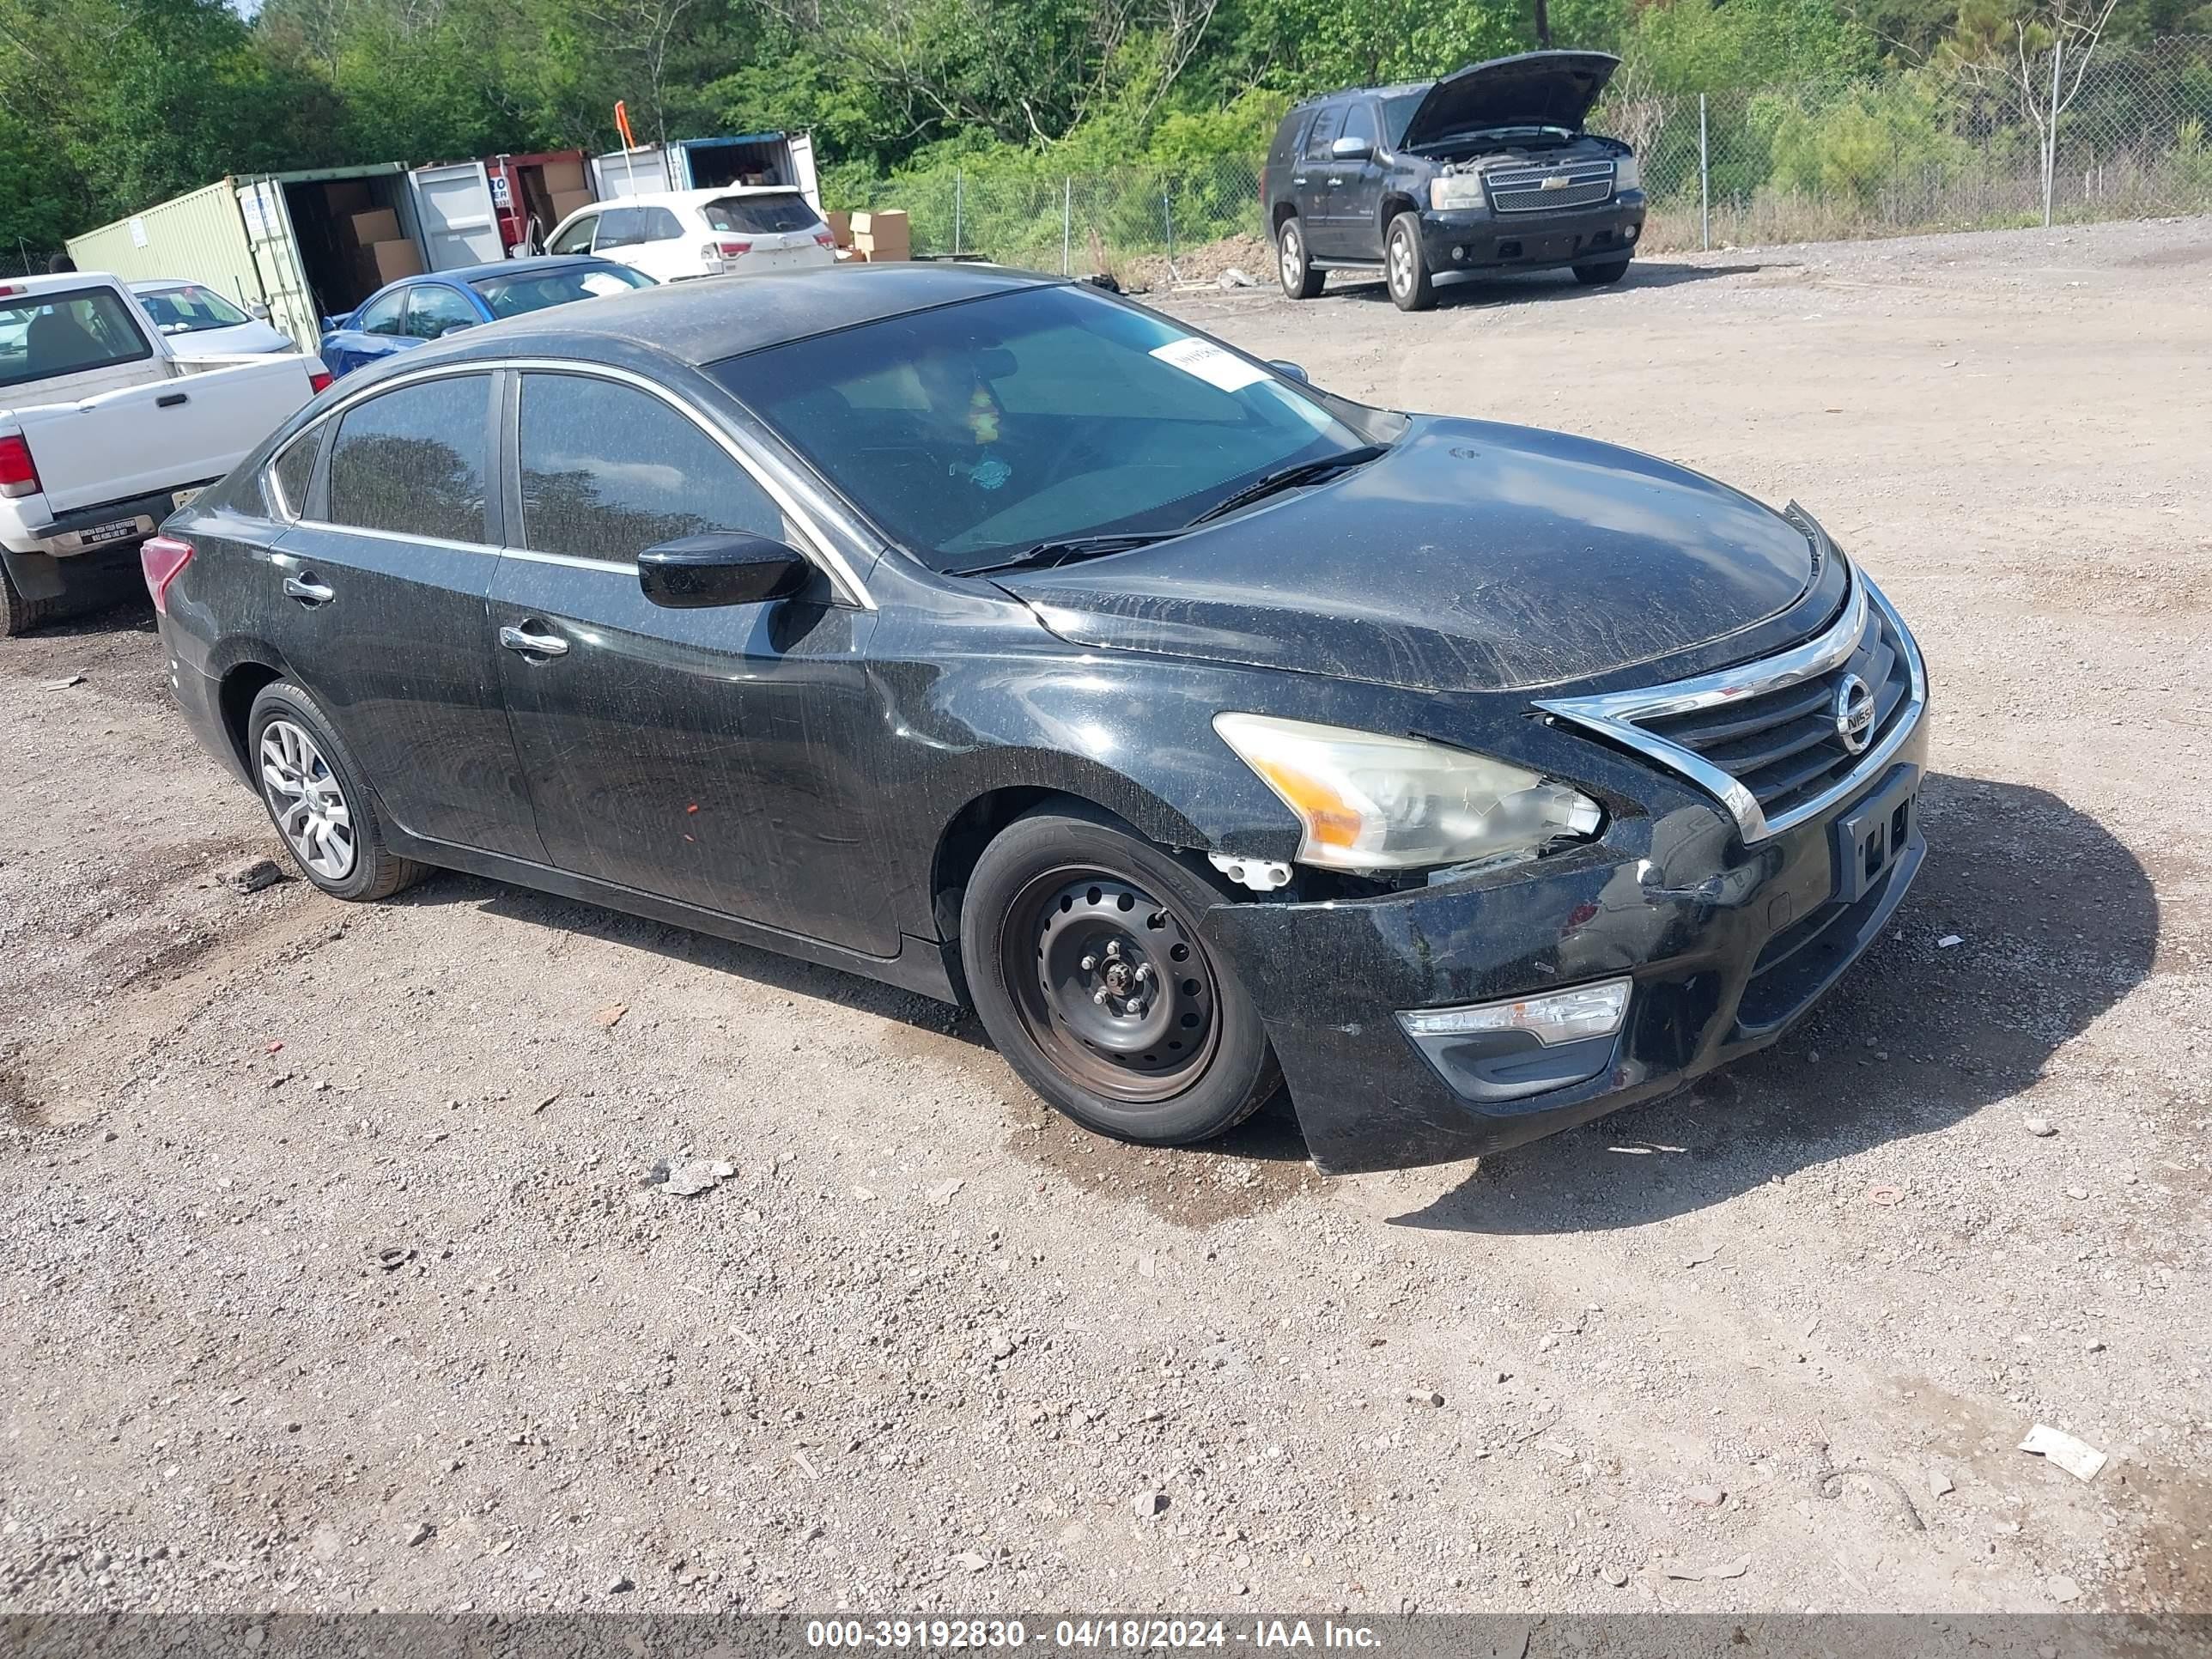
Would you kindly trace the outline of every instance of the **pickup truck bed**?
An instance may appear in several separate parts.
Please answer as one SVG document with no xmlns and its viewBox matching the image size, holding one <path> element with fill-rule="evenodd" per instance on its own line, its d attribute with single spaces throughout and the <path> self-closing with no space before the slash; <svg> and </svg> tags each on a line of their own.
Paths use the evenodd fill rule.
<svg viewBox="0 0 2212 1659">
<path fill-rule="evenodd" d="M 0 635 L 23 632 L 72 589 L 107 586 L 118 573 L 135 568 L 134 550 L 196 489 L 219 478 L 326 382 L 319 360 L 290 353 L 179 361 L 124 283 L 108 275 L 76 274 L 0 284 Z"/>
</svg>

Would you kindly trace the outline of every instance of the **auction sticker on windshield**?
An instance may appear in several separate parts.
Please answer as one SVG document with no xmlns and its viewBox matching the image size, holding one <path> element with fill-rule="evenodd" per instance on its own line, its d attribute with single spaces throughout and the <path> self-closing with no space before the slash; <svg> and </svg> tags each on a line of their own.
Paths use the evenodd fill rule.
<svg viewBox="0 0 2212 1659">
<path fill-rule="evenodd" d="M 1183 339 L 1154 349 L 1150 355 L 1224 391 L 1235 392 L 1269 378 L 1267 372 L 1211 342 L 1194 337 Z"/>
</svg>

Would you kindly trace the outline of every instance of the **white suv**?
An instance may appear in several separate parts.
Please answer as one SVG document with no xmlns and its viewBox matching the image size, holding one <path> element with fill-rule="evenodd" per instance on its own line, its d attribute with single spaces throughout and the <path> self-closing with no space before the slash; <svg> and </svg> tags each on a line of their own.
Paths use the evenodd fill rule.
<svg viewBox="0 0 2212 1659">
<path fill-rule="evenodd" d="M 631 266 L 665 283 L 701 276 L 830 266 L 836 260 L 834 235 L 801 193 L 788 187 L 727 187 L 625 197 L 594 203 L 564 219 L 546 240 L 548 254 L 589 253 Z"/>
</svg>

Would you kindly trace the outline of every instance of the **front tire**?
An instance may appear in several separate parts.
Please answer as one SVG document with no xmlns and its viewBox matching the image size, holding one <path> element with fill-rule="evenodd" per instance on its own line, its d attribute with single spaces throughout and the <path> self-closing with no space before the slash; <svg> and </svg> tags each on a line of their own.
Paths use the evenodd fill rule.
<svg viewBox="0 0 2212 1659">
<path fill-rule="evenodd" d="M 1429 309 L 1436 303 L 1433 283 L 1425 260 L 1418 213 L 1408 211 L 1397 215 L 1391 222 L 1386 242 L 1386 278 L 1392 300 L 1401 311 L 1412 312 Z"/>
<path fill-rule="evenodd" d="M 301 873 L 320 890 L 344 901 L 372 902 L 387 897 L 420 879 L 427 869 L 393 853 L 386 842 L 375 806 L 360 768 L 308 692 L 295 684 L 280 680 L 262 690 L 252 706 L 246 726 L 248 766 L 285 848 Z"/>
<path fill-rule="evenodd" d="M 1625 257 L 1616 260 L 1578 264 L 1572 268 L 1575 279 L 1583 285 L 1605 285 L 1618 282 L 1628 271 L 1631 258 Z"/>
<path fill-rule="evenodd" d="M 1277 232 L 1279 278 L 1285 296 L 1293 300 L 1310 299 L 1322 294 L 1326 273 L 1312 266 L 1304 238 L 1301 221 L 1294 215 L 1283 220 Z"/>
<path fill-rule="evenodd" d="M 1095 1132 L 1147 1145 L 1176 1146 L 1210 1139 L 1245 1119 L 1279 1088 L 1281 1076 L 1256 1008 L 1226 963 L 1214 959 L 1198 934 L 1197 918 L 1227 895 L 1180 860 L 1135 836 L 1107 814 L 1073 804 L 1041 809 L 1013 822 L 986 849 L 969 879 L 962 911 L 962 949 L 969 991 L 988 1034 L 1022 1079 L 1051 1105 Z"/>
<path fill-rule="evenodd" d="M 0 638 L 17 637 L 40 625 L 51 614 L 53 605 L 52 599 L 29 600 L 23 598 L 7 570 L 3 561 L 0 561 Z"/>
</svg>

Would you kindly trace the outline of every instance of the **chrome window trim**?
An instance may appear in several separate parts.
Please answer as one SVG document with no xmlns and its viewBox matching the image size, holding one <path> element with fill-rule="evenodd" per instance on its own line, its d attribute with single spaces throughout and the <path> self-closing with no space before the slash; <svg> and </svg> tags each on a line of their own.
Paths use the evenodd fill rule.
<svg viewBox="0 0 2212 1659">
<path fill-rule="evenodd" d="M 293 438 L 295 442 L 368 398 L 429 380 L 502 371 L 579 374 L 626 385 L 656 397 L 693 423 L 763 489 L 799 535 L 799 549 L 828 575 L 841 600 L 863 610 L 876 611 L 878 605 L 845 558 L 799 502 L 778 481 L 755 465 L 735 441 L 707 420 L 681 396 L 636 372 L 613 366 L 571 359 L 514 358 L 474 359 L 412 368 L 345 395 Z M 601 560 L 514 546 L 503 547 L 406 536 L 323 520 L 295 520 L 301 526 L 516 557 L 532 562 L 635 574 L 635 563 Z M 520 526 L 511 530 L 519 538 Z"/>
<path fill-rule="evenodd" d="M 1916 641 L 1893 605 L 1863 573 L 1850 566 L 1851 590 L 1841 617 L 1821 635 L 1778 655 L 1729 670 L 1662 685 L 1585 696 L 1538 700 L 1534 705 L 1548 714 L 1605 735 L 1686 777 L 1721 801 L 1738 823 L 1747 845 L 1767 840 L 1820 814 L 1881 773 L 1919 723 L 1927 701 L 1924 663 Z M 1909 694 L 1886 734 L 1841 778 L 1814 797 L 1770 819 L 1747 787 L 1696 752 L 1638 726 L 1636 720 L 1702 710 L 1793 685 L 1830 672 L 1852 656 L 1864 634 L 1870 608 L 1877 610 L 1897 635 L 1909 669 Z"/>
</svg>

